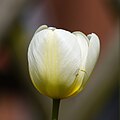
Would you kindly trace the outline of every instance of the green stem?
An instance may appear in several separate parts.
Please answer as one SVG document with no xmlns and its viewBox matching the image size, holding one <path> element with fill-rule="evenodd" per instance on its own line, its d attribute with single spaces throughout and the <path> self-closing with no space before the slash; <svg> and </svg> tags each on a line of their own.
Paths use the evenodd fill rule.
<svg viewBox="0 0 120 120">
<path fill-rule="evenodd" d="M 59 108 L 60 103 L 60 99 L 53 99 L 53 103 L 52 112 L 52 120 L 58 120 Z"/>
</svg>

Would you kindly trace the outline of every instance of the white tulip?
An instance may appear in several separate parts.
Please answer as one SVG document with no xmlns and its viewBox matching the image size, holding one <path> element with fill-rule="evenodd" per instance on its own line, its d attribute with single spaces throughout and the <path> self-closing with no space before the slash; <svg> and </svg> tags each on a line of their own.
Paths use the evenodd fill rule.
<svg viewBox="0 0 120 120">
<path fill-rule="evenodd" d="M 80 92 L 84 87 L 86 83 L 92 72 L 98 58 L 100 49 L 100 44 L 99 39 L 97 35 L 93 33 L 87 36 L 80 32 L 74 32 L 72 33 L 68 31 L 61 29 L 57 29 L 53 27 L 48 27 L 45 25 L 43 25 L 36 31 L 30 44 L 28 50 L 28 60 L 29 70 L 32 81 L 34 85 L 40 93 L 41 93 L 55 99 L 60 99 L 75 95 L 76 94 Z"/>
</svg>

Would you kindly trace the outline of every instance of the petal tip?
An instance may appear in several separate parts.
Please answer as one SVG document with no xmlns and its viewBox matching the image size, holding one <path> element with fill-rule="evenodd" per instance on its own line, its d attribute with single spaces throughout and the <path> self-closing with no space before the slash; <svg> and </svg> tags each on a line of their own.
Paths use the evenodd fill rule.
<svg viewBox="0 0 120 120">
<path fill-rule="evenodd" d="M 92 34 L 88 34 L 87 37 L 89 40 L 93 37 L 95 37 L 99 39 L 98 35 L 95 33 L 90 33 Z"/>
<path fill-rule="evenodd" d="M 36 31 L 35 33 L 41 32 L 40 31 L 48 28 L 48 26 L 46 25 L 41 25 Z"/>
<path fill-rule="evenodd" d="M 53 31 L 57 28 L 54 27 L 49 27 L 48 29 Z"/>
<path fill-rule="evenodd" d="M 92 34 L 88 34 L 87 37 L 90 41 L 90 42 L 94 40 L 95 41 L 99 44 L 100 47 L 100 40 L 97 34 L 95 33 L 90 33 Z"/>
</svg>

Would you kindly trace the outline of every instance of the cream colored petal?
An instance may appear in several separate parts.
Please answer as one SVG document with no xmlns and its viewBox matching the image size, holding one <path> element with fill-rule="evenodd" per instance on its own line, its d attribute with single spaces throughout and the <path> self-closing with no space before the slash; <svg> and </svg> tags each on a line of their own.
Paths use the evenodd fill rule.
<svg viewBox="0 0 120 120">
<path fill-rule="evenodd" d="M 90 40 L 89 45 L 87 58 L 86 67 L 86 74 L 84 80 L 83 87 L 85 85 L 93 70 L 98 58 L 100 50 L 100 42 L 98 36 L 96 34 L 92 33 L 93 34 L 90 34 L 87 36 L 89 39 Z"/>
<path fill-rule="evenodd" d="M 46 59 L 45 57 L 47 52 L 45 50 L 46 47 L 44 46 L 46 45 L 48 40 L 46 39 L 49 38 L 50 40 L 53 33 L 51 30 L 49 30 L 45 29 L 45 30 L 40 31 L 36 33 L 35 34 L 32 40 L 31 41 L 31 42 L 28 49 L 28 60 L 30 75 L 33 83 L 36 87 L 41 93 L 46 94 L 46 89 L 45 91 L 46 85 L 45 81 L 44 78 L 45 80 L 45 75 L 44 75 L 46 71 L 45 59 Z"/>
<path fill-rule="evenodd" d="M 79 46 L 77 42 L 76 41 L 76 37 L 72 34 L 69 32 L 64 30 L 56 29 L 54 31 L 46 29 L 44 30 L 43 30 L 38 33 L 36 33 L 31 42 L 29 47 L 28 54 L 28 58 L 30 74 L 33 82 L 37 89 L 42 93 L 48 96 L 55 98 L 60 98 L 65 97 L 66 92 L 70 89 L 70 87 L 74 81 L 79 68 L 80 68 L 81 60 L 81 55 Z"/>
<path fill-rule="evenodd" d="M 80 69 L 83 70 L 85 70 L 86 58 L 87 58 L 88 50 L 88 42 L 89 44 L 88 40 L 89 41 L 87 37 L 88 36 L 86 36 L 81 32 L 73 32 L 73 34 L 75 34 L 78 42 L 81 50 L 82 64 Z"/>
</svg>

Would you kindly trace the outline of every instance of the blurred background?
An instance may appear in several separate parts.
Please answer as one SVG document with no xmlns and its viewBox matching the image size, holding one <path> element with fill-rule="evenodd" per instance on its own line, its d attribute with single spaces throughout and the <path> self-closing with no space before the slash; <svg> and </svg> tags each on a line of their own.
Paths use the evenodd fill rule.
<svg viewBox="0 0 120 120">
<path fill-rule="evenodd" d="M 84 32 L 86 35 L 93 32 L 97 34 L 101 41 L 101 49 L 100 58 L 96 67 L 86 87 L 80 94 L 75 97 L 72 97 L 68 99 L 62 100 L 60 108 L 59 120 L 118 120 L 119 98 L 119 45 L 119 41 L 120 37 L 119 28 L 120 0 L 16 0 L 0 0 L 0 120 L 50 120 L 51 116 L 52 100 L 49 98 L 38 93 L 38 92 L 33 86 L 30 79 L 28 71 L 27 60 L 27 51 L 29 43 L 35 31 L 40 25 L 45 24 L 49 26 L 54 26 L 58 28 L 62 28 L 67 30 L 72 31 L 78 30 Z"/>
</svg>

